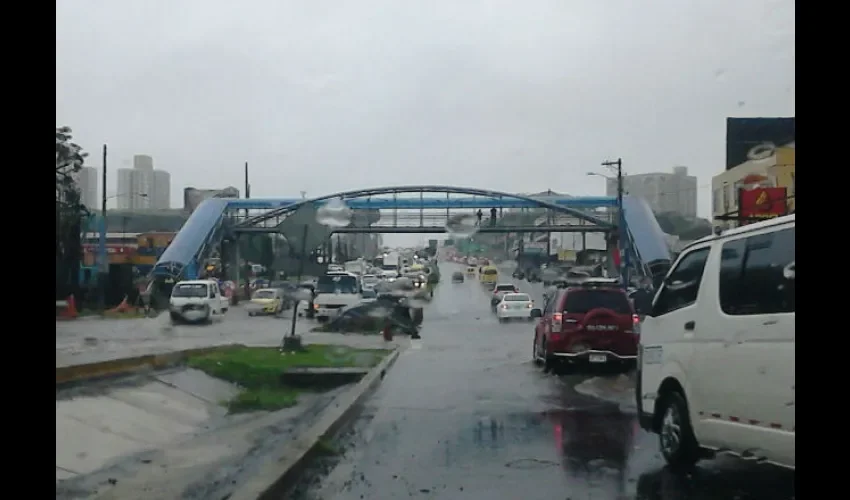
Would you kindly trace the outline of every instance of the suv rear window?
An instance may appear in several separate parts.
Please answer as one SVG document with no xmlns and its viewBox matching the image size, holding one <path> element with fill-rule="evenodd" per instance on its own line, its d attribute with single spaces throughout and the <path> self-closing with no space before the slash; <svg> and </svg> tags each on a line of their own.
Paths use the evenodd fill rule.
<svg viewBox="0 0 850 500">
<path fill-rule="evenodd" d="M 531 301 L 530 297 L 526 294 L 510 294 L 505 296 L 504 300 L 507 301 Z"/>
<path fill-rule="evenodd" d="M 565 300 L 564 311 L 583 314 L 598 308 L 604 308 L 612 310 L 619 314 L 632 314 L 631 307 L 625 294 L 619 290 L 574 290 L 567 293 Z"/>
</svg>

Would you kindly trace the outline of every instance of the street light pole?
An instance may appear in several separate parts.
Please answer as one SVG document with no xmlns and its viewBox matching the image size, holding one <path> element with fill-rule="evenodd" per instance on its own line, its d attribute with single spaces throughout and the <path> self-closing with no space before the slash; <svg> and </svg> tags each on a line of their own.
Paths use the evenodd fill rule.
<svg viewBox="0 0 850 500">
<path fill-rule="evenodd" d="M 108 258 L 106 249 L 107 229 L 107 147 L 105 143 L 102 150 L 102 199 L 101 216 L 99 236 L 98 254 L 99 258 L 98 275 L 98 289 L 99 291 L 98 304 L 101 311 L 105 310 L 106 298 L 106 282 L 108 274 Z"/>
<path fill-rule="evenodd" d="M 620 157 L 615 161 L 608 161 L 602 162 L 602 166 L 612 169 L 616 167 L 617 196 L 618 218 L 618 226 L 619 230 L 618 239 L 618 252 L 621 248 L 623 252 L 623 260 L 621 266 L 622 285 L 626 288 L 629 286 L 629 258 L 628 239 L 623 202 L 624 192 L 624 185 L 622 163 L 622 159 Z"/>
</svg>

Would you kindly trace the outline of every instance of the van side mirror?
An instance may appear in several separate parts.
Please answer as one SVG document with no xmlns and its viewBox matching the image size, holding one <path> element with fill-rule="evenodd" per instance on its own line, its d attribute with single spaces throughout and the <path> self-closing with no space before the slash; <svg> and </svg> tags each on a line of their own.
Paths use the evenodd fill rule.
<svg viewBox="0 0 850 500">
<path fill-rule="evenodd" d="M 541 318 L 542 316 L 542 310 L 539 308 L 533 308 L 530 313 L 530 317 L 533 318 Z"/>
</svg>

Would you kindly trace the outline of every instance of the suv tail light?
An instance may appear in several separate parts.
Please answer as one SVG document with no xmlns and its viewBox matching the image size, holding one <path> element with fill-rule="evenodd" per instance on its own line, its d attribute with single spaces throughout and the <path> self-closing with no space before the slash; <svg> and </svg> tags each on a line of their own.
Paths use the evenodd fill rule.
<svg viewBox="0 0 850 500">
<path fill-rule="evenodd" d="M 562 324 L 563 318 L 563 313 L 554 313 L 552 317 L 551 331 L 556 333 L 561 331 Z"/>
</svg>

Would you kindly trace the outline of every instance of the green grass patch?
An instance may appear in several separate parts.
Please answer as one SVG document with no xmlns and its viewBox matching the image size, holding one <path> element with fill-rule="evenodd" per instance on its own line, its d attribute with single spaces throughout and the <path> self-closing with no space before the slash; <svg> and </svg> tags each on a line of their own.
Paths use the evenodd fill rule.
<svg viewBox="0 0 850 500">
<path fill-rule="evenodd" d="M 287 369 L 297 367 L 371 367 L 377 365 L 390 351 L 382 349 L 354 349 L 341 346 L 319 345 L 308 345 L 303 352 L 291 353 L 281 353 L 278 348 L 258 347 L 236 347 L 190 357 L 188 361 L 189 366 L 203 371 L 209 375 L 236 384 L 242 388 L 239 394 L 226 404 L 231 412 L 240 412 L 262 410 L 276 410 L 292 406 L 297 403 L 298 391 L 281 383 L 281 374 Z"/>
</svg>

